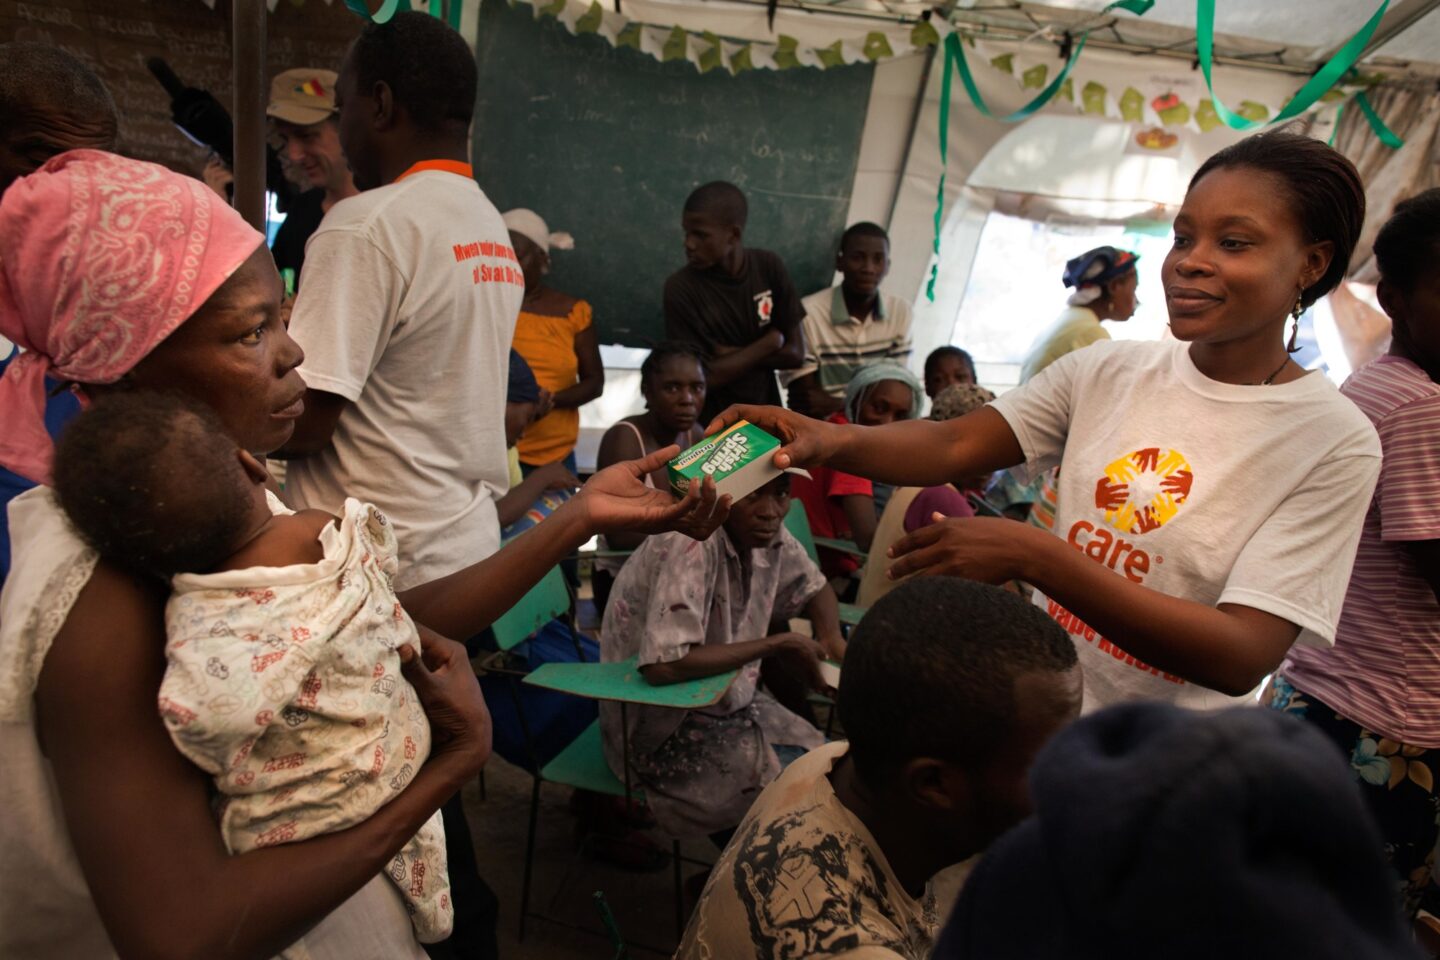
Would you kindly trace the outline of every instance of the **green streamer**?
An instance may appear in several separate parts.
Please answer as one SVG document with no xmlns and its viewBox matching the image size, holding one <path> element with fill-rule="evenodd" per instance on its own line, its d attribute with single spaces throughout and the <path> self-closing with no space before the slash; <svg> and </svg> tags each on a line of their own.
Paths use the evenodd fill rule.
<svg viewBox="0 0 1440 960">
<path fill-rule="evenodd" d="M 953 32 L 944 39 L 945 60 L 942 76 L 939 126 L 939 145 L 942 170 L 937 191 L 937 205 L 934 217 L 933 262 L 926 287 L 926 298 L 933 303 L 938 273 L 940 238 L 944 206 L 952 73 L 952 67 L 958 67 L 964 85 L 973 105 L 982 115 L 1005 122 L 1017 122 L 1033 114 L 1056 96 L 1066 82 L 1088 39 L 1088 30 L 1079 39 L 1071 56 L 1057 76 L 1031 101 L 1012 113 L 997 117 L 982 98 L 976 86 L 958 33 Z M 1155 0 L 1117 0 L 1100 11 L 1105 14 L 1116 9 L 1124 9 L 1141 17 L 1153 7 Z"/>
<path fill-rule="evenodd" d="M 367 0 L 345 0 L 347 7 L 365 20 L 379 24 L 383 24 L 389 22 L 397 11 L 399 6 L 399 0 L 383 0 L 380 9 L 373 14 L 369 10 Z"/>
<path fill-rule="evenodd" d="M 1386 125 L 1374 109 L 1365 92 L 1361 92 L 1354 99 L 1368 121 L 1373 131 L 1384 145 L 1393 149 L 1398 149 L 1404 145 L 1404 141 L 1392 131 Z M 1339 117 L 1337 113 L 1336 128 L 1338 130 Z"/>
<path fill-rule="evenodd" d="M 1057 94 L 1083 50 L 1088 36 L 1088 32 L 1082 35 L 1071 56 L 1056 78 L 1028 103 L 1008 115 L 997 116 L 986 103 L 977 88 L 957 32 L 951 33 L 945 40 L 946 61 L 945 76 L 947 80 L 952 64 L 959 69 L 961 79 L 973 105 L 982 115 L 1008 123 L 1017 122 L 1035 113 Z M 942 126 L 942 143 L 945 134 Z M 942 102 L 942 109 L 948 105 Z"/>
<path fill-rule="evenodd" d="M 950 110 L 952 79 L 951 65 L 952 61 L 951 50 L 960 46 L 957 33 L 951 33 L 945 40 L 945 61 L 942 77 L 939 124 L 939 149 L 942 168 L 937 191 L 937 206 L 934 214 L 933 261 L 926 287 L 926 295 L 929 302 L 934 302 L 940 250 L 940 242 L 947 170 L 949 116 Z"/>
<path fill-rule="evenodd" d="M 1390 0 L 1382 0 L 1379 7 L 1367 22 L 1295 95 L 1272 122 L 1282 122 L 1298 115 L 1315 103 L 1343 77 L 1359 59 L 1386 11 Z M 1197 0 L 1197 49 L 1201 67 L 1216 113 L 1225 124 L 1236 130 L 1250 130 L 1267 122 L 1264 118 L 1253 119 L 1245 117 L 1245 104 L 1238 113 L 1230 111 L 1214 93 L 1212 78 L 1215 0 Z"/>
</svg>

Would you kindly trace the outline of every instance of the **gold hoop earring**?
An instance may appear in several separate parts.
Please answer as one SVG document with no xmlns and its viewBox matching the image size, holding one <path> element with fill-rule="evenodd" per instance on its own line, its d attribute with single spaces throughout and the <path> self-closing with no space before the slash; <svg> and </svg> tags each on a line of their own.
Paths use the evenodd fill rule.
<svg viewBox="0 0 1440 960">
<path fill-rule="evenodd" d="M 1298 295 L 1292 313 L 1292 329 L 1287 348 L 1287 352 L 1292 354 L 1298 351 L 1298 326 L 1300 317 L 1304 310 L 1303 303 L 1303 289 Z"/>
</svg>

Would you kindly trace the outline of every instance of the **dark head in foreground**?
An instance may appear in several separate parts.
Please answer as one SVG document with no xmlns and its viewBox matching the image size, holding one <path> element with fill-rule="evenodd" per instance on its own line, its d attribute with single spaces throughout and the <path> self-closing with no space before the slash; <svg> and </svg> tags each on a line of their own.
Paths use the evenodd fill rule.
<svg viewBox="0 0 1440 960">
<path fill-rule="evenodd" d="M 992 839 L 1018 822 L 1030 809 L 1026 777 L 1034 757 L 1055 732 L 1079 715 L 1082 677 L 1072 639 L 1056 623 L 1031 604 L 999 588 L 957 578 L 918 577 L 900 585 L 871 607 L 854 633 L 846 653 L 838 696 L 839 716 L 851 743 L 848 761 L 836 776 L 840 799 L 870 826 L 903 882 L 924 881 L 936 871 L 985 849 Z"/>
<path fill-rule="evenodd" d="M 1030 778 L 1036 813 L 994 844 L 970 877 L 933 957 L 937 960 L 1090 960 L 1239 958 L 1288 956 L 1345 960 L 1418 957 L 1400 921 L 1398 901 L 1379 837 L 1342 755 L 1317 728 L 1277 712 L 1250 706 L 1217 713 L 1196 713 L 1157 703 L 1114 707 L 1087 717 L 1059 734 L 1042 753 Z"/>
</svg>

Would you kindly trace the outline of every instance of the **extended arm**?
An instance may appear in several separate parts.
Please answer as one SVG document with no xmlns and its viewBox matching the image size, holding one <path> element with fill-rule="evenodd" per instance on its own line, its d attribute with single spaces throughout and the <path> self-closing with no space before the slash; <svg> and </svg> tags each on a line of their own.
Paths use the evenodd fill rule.
<svg viewBox="0 0 1440 960">
<path fill-rule="evenodd" d="M 47 656 L 35 696 L 43 748 L 51 762 L 68 829 L 102 922 L 120 955 L 153 958 L 269 958 L 291 943 L 371 880 L 441 804 L 474 775 L 483 759 L 467 748 L 438 752 L 423 767 L 409 786 L 362 824 L 340 832 L 231 857 L 225 850 L 211 809 L 208 778 L 176 752 L 156 711 L 156 695 L 165 666 L 161 609 L 164 597 L 101 565 L 82 592 Z"/>
<path fill-rule="evenodd" d="M 635 431 L 618 424 L 609 428 L 602 438 L 596 461 L 597 469 L 602 469 L 617 463 L 642 457 L 644 453 Z M 615 530 L 606 534 L 607 543 L 613 550 L 635 550 L 644 542 L 647 534 L 624 530 Z"/>
<path fill-rule="evenodd" d="M 1160 593 L 1098 564 L 1067 542 L 1039 528 L 1002 519 L 941 520 L 906 536 L 891 551 L 899 559 L 890 567 L 892 579 L 922 570 L 930 574 L 951 574 L 998 584 L 1014 578 L 1029 582 L 1125 652 L 1166 673 L 1236 697 L 1249 691 L 1279 665 L 1300 630 L 1295 624 L 1267 612 L 1233 603 L 1213 606 Z"/>
<path fill-rule="evenodd" d="M 785 444 L 775 455 L 776 466 L 824 466 L 898 486 L 935 486 L 1018 464 L 1024 459 L 1020 444 L 1004 417 L 988 406 L 957 419 L 941 422 L 923 420 L 898 422 L 876 428 L 819 421 L 776 407 L 737 405 L 721 413 L 706 431 L 710 434 L 743 418 L 779 437 Z"/>
<path fill-rule="evenodd" d="M 482 631 L 513 605 L 553 567 L 594 535 L 624 529 L 652 532 L 674 529 L 695 518 L 704 517 L 704 524 L 686 526 L 686 533 L 701 539 L 726 519 L 728 506 L 717 502 L 714 483 L 709 480 L 701 487 L 692 486 L 684 500 L 675 500 L 670 494 L 645 487 L 642 478 L 679 452 L 673 444 L 642 460 L 618 464 L 596 474 L 578 493 L 542 522 L 516 538 L 491 557 L 448 576 L 404 591 L 399 598 L 414 619 L 446 637 L 470 637 Z"/>
</svg>

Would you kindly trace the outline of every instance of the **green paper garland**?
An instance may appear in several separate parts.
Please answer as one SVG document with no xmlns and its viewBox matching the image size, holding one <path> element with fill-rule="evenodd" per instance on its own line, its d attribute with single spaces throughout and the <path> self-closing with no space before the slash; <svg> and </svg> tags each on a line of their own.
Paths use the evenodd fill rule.
<svg viewBox="0 0 1440 960">
<path fill-rule="evenodd" d="M 589 34 L 597 32 L 603 21 L 603 12 L 598 0 L 593 0 L 587 12 L 576 21 L 575 30 L 577 34 Z"/>
<path fill-rule="evenodd" d="M 1272 122 L 1282 122 L 1300 114 L 1323 96 L 1352 68 L 1361 55 L 1388 8 L 1389 0 L 1384 0 L 1369 20 L 1294 96 Z M 1243 102 L 1239 111 L 1230 111 L 1214 93 L 1212 78 L 1215 0 L 1197 0 L 1197 50 L 1203 75 L 1216 113 L 1225 124 L 1236 130 L 1248 130 L 1265 124 L 1270 112 L 1252 101 Z"/>
<path fill-rule="evenodd" d="M 884 34 L 879 31 L 868 34 L 862 50 L 869 61 L 874 62 L 884 58 L 894 56 L 893 50 Z"/>
</svg>

